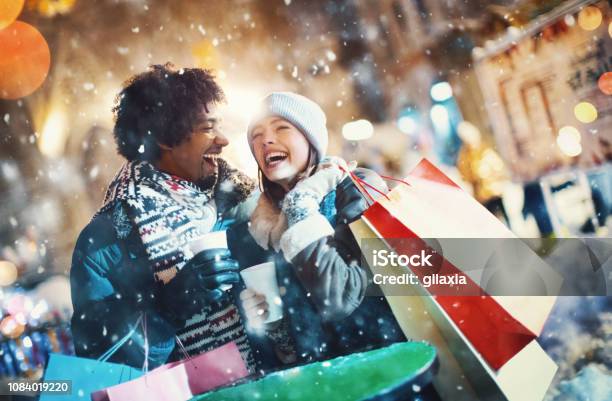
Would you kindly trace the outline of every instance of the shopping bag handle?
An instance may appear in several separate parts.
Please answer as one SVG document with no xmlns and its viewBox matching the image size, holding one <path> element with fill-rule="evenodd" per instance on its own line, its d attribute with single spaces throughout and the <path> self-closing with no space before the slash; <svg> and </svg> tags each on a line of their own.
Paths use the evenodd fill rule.
<svg viewBox="0 0 612 401">
<path fill-rule="evenodd" d="M 180 336 L 175 336 L 178 345 L 180 350 L 183 354 L 185 358 L 185 360 L 193 364 L 194 370 L 198 369 L 197 363 L 196 365 L 193 361 L 193 357 L 189 354 L 184 345 L 179 337 Z"/>
<path fill-rule="evenodd" d="M 143 316 L 141 314 L 136 322 L 134 326 L 129 332 L 110 348 L 99 357 L 96 361 L 103 362 L 107 362 L 109 358 L 117 352 L 119 348 L 121 348 L 131 337 L 134 334 L 142 320 Z M 146 333 L 145 336 L 146 338 Z"/>
<path fill-rule="evenodd" d="M 341 166 L 338 166 L 342 172 L 349 174 L 348 176 L 358 189 L 361 194 L 368 200 L 372 203 L 370 205 L 376 202 L 370 193 L 367 188 L 372 190 L 383 196 L 388 200 L 390 199 L 386 194 L 364 180 L 360 178 L 350 170 L 348 170 Z M 379 174 L 382 179 L 399 182 L 404 184 L 410 187 L 410 184 L 403 180 Z"/>
</svg>

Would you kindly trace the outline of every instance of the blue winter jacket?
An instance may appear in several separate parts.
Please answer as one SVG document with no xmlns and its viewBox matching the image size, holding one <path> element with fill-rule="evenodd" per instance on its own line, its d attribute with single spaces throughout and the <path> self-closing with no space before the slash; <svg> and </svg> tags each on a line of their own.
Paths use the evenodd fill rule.
<svg viewBox="0 0 612 401">
<path fill-rule="evenodd" d="M 174 327 L 160 313 L 161 308 L 156 304 L 161 283 L 155 280 L 147 255 L 136 230 L 132 230 L 127 238 L 120 238 L 118 232 L 121 228 L 117 221 L 119 202 L 115 208 L 107 208 L 93 218 L 80 234 L 73 254 L 70 278 L 74 312 L 71 324 L 76 355 L 97 359 L 131 331 L 141 316 L 146 316 L 146 324 L 149 349 L 149 369 L 170 361 L 182 359 L 182 355 L 175 348 L 175 334 L 180 328 Z M 114 353 L 110 361 L 127 364 L 136 367 L 142 367 L 144 360 L 144 341 L 142 325 L 131 336 L 129 341 Z M 227 229 L 233 222 L 229 218 L 217 222 L 213 230 Z"/>
</svg>

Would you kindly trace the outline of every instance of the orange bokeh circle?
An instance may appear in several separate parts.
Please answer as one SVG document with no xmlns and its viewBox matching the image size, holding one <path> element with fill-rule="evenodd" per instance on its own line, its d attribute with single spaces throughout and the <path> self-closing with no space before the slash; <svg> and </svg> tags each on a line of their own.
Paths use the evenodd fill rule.
<svg viewBox="0 0 612 401">
<path fill-rule="evenodd" d="M 0 31 L 0 98 L 9 99 L 15 99 L 29 95 L 37 89 L 45 80 L 49 71 L 50 63 L 50 53 L 48 45 L 41 33 L 34 27 L 21 21 L 17 21 Z"/>
<path fill-rule="evenodd" d="M 24 0 L 0 0 L 0 30 L 8 26 L 15 21 L 21 12 L 24 4 Z"/>
<path fill-rule="evenodd" d="M 605 94 L 608 95 L 612 95 L 612 72 L 607 72 L 603 74 L 599 78 L 598 82 L 598 86 L 601 91 Z"/>
</svg>

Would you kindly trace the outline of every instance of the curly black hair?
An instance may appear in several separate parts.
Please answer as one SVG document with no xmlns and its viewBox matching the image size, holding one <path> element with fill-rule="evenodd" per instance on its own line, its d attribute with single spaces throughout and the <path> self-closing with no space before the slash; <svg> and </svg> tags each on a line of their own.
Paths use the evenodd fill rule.
<svg viewBox="0 0 612 401">
<path fill-rule="evenodd" d="M 123 88 L 116 98 L 113 112 L 115 117 L 114 136 L 118 152 L 129 161 L 138 160 L 156 161 L 160 154 L 160 143 L 171 147 L 177 145 L 190 136 L 203 112 L 208 113 L 211 105 L 220 103 L 225 99 L 223 91 L 217 83 L 211 71 L 197 68 L 188 68 L 177 70 L 171 62 L 163 65 L 151 65 L 148 71 L 134 76 L 124 83 Z"/>
</svg>

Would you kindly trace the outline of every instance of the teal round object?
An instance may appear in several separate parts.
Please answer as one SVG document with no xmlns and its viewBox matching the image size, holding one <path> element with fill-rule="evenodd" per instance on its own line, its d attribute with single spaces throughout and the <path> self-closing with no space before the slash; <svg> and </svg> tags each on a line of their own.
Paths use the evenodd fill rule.
<svg viewBox="0 0 612 401">
<path fill-rule="evenodd" d="M 433 346 L 420 342 L 404 342 L 391 345 L 383 348 L 336 358 L 328 361 L 319 362 L 271 373 L 257 380 L 227 387 L 195 397 L 193 401 L 245 401 L 260 400 L 309 401 L 316 399 L 322 400 L 349 401 L 385 399 L 394 399 L 394 395 L 404 396 L 429 384 L 437 368 L 436 350 Z"/>
</svg>

